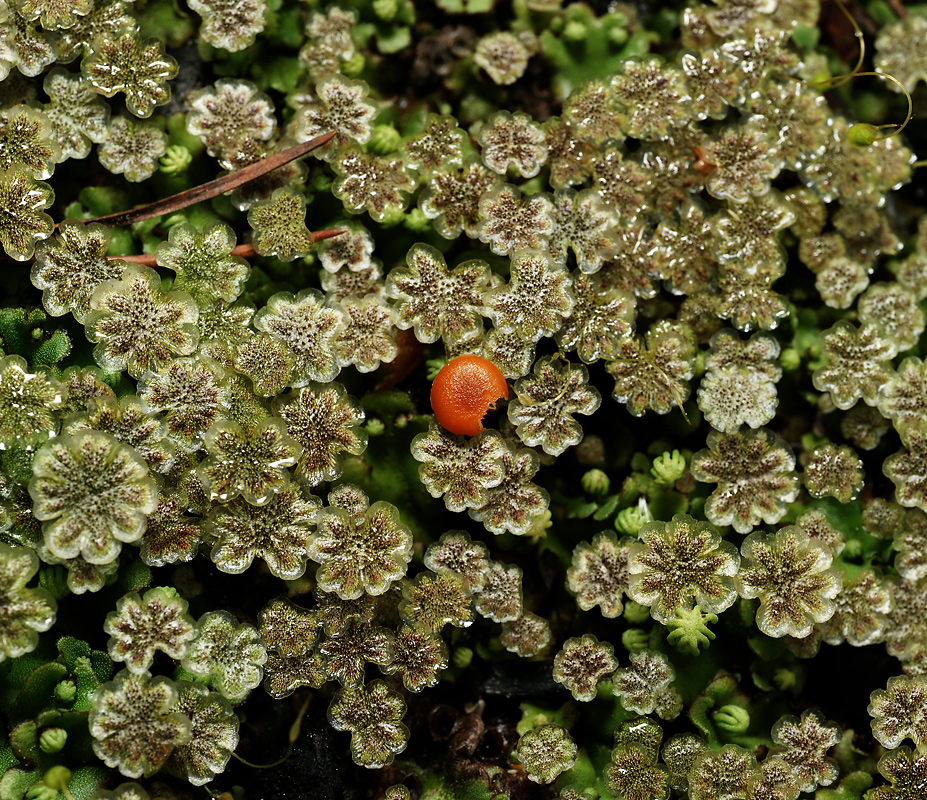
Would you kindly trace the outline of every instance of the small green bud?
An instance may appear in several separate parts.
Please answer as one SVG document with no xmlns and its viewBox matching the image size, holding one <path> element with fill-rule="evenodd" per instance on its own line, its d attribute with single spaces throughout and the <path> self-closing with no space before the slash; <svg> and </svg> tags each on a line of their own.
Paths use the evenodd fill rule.
<svg viewBox="0 0 927 800">
<path fill-rule="evenodd" d="M 856 123 L 850 127 L 847 133 L 847 140 L 856 147 L 863 148 L 871 146 L 877 138 L 877 128 L 871 124 L 865 123 Z"/>
<path fill-rule="evenodd" d="M 367 421 L 366 426 L 368 434 L 372 436 L 378 436 L 383 434 L 385 430 L 385 425 L 382 420 L 376 418 L 372 418 Z"/>
<path fill-rule="evenodd" d="M 786 348 L 781 352 L 780 359 L 780 363 L 784 371 L 789 372 L 797 370 L 801 365 L 801 358 L 800 354 L 796 348 Z"/>
<path fill-rule="evenodd" d="M 71 779 L 71 771 L 66 767 L 62 765 L 58 765 L 48 769 L 43 777 L 43 784 L 52 789 L 59 791 L 67 787 Z"/>
<path fill-rule="evenodd" d="M 74 682 L 70 680 L 62 680 L 55 688 L 55 698 L 61 703 L 67 704 L 73 702 L 76 696 L 76 686 Z"/>
<path fill-rule="evenodd" d="M 540 514 L 535 515 L 532 519 L 530 527 L 523 535 L 526 539 L 535 543 L 547 536 L 547 529 L 552 526 L 552 516 L 550 510 L 548 509 Z"/>
<path fill-rule="evenodd" d="M 165 155 L 160 158 L 160 171 L 168 175 L 173 175 L 183 172 L 188 168 L 192 161 L 192 155 L 190 151 L 182 145 L 168 145 Z"/>
<path fill-rule="evenodd" d="M 610 480 L 607 474 L 603 471 L 599 469 L 591 469 L 584 474 L 581 480 L 584 491 L 590 494 L 597 494 L 602 495 L 607 494 L 610 488 Z"/>
<path fill-rule="evenodd" d="M 356 77 L 362 72 L 365 66 L 365 58 L 361 52 L 355 52 L 350 59 L 349 59 L 343 63 L 341 73 L 348 77 Z"/>
<path fill-rule="evenodd" d="M 750 722 L 750 716 L 748 711 L 743 707 L 736 705 L 725 705 L 718 710 L 714 717 L 714 721 L 717 727 L 722 730 L 732 734 L 742 734 L 749 728 Z"/>
<path fill-rule="evenodd" d="M 459 669 L 463 669 L 469 666 L 472 661 L 474 654 L 473 650 L 468 647 L 460 647 L 454 650 L 452 657 L 453 666 Z"/>
<path fill-rule="evenodd" d="M 67 731 L 61 728 L 50 728 L 43 731 L 39 739 L 39 746 L 42 751 L 47 754 L 57 753 L 63 749 L 67 741 L 68 736 Z"/>
<path fill-rule="evenodd" d="M 78 676 L 85 676 L 89 677 L 92 673 L 92 663 L 89 657 L 85 656 L 80 656 L 75 659 L 75 665 L 72 673 Z"/>
<path fill-rule="evenodd" d="M 374 0 L 372 7 L 375 14 L 378 18 L 386 22 L 392 21 L 396 15 L 399 9 L 399 4 L 398 0 Z"/>
<path fill-rule="evenodd" d="M 625 509 L 619 511 L 615 518 L 614 525 L 617 531 L 629 535 L 636 536 L 644 524 L 650 521 L 650 515 L 645 501 L 642 497 L 638 506 Z"/>
<path fill-rule="evenodd" d="M 367 143 L 366 148 L 368 152 L 373 152 L 379 155 L 386 155 L 395 152 L 399 146 L 402 140 L 401 134 L 391 125 L 378 125 L 373 129 L 371 137 Z"/>
<path fill-rule="evenodd" d="M 330 193 L 333 183 L 333 179 L 324 172 L 320 171 L 313 174 L 309 183 L 311 193 L 326 194 Z"/>
<path fill-rule="evenodd" d="M 564 29 L 562 37 L 566 42 L 580 42 L 586 40 L 588 33 L 587 26 L 578 20 L 572 20 L 567 23 Z"/>
<path fill-rule="evenodd" d="M 415 207 L 406 214 L 403 220 L 403 225 L 409 230 L 414 233 L 425 233 L 432 229 L 432 220 L 424 214 L 420 208 Z"/>
<path fill-rule="evenodd" d="M 653 461 L 651 472 L 657 484 L 664 486 L 671 486 L 685 474 L 686 468 L 686 462 L 684 456 L 681 455 L 678 450 L 673 450 L 671 454 L 667 451 Z"/>
<path fill-rule="evenodd" d="M 806 51 L 810 51 L 816 47 L 820 36 L 820 32 L 816 26 L 811 26 L 799 24 L 795 28 L 792 33 L 792 39 L 799 48 Z"/>
<path fill-rule="evenodd" d="M 650 611 L 649 607 L 632 600 L 628 600 L 624 606 L 623 616 L 631 625 L 644 623 L 650 616 Z"/>
<path fill-rule="evenodd" d="M 175 213 L 161 220 L 160 227 L 168 231 L 177 225 L 188 222 L 188 219 L 186 215 L 182 213 Z"/>
<path fill-rule="evenodd" d="M 646 649 L 649 642 L 649 635 L 645 630 L 638 628 L 630 628 L 622 633 L 621 639 L 623 647 L 629 652 L 634 652 Z"/>
<path fill-rule="evenodd" d="M 782 691 L 790 690 L 798 685 L 798 677 L 795 670 L 787 668 L 780 668 L 775 670 L 772 679 L 774 684 Z"/>
<path fill-rule="evenodd" d="M 428 382 L 433 382 L 437 376 L 438 372 L 446 365 L 448 359 L 442 358 L 437 358 L 435 359 L 430 359 L 426 360 L 426 367 L 427 371 L 426 375 Z"/>
<path fill-rule="evenodd" d="M 862 555 L 864 549 L 862 542 L 857 539 L 849 538 L 851 539 L 846 540 L 844 549 L 841 555 L 843 559 L 855 559 Z"/>
<path fill-rule="evenodd" d="M 42 783 L 35 783 L 28 787 L 24 796 L 26 800 L 57 800 L 58 796 L 58 790 L 49 787 Z"/>
<path fill-rule="evenodd" d="M 625 44 L 629 37 L 628 32 L 625 27 L 615 26 L 609 29 L 607 36 L 608 39 L 612 44 L 620 46 Z"/>
</svg>

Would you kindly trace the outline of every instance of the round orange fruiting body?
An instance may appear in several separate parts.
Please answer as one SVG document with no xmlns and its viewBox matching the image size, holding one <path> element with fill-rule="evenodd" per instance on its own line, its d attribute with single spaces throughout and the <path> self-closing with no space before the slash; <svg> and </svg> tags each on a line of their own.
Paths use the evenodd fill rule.
<svg viewBox="0 0 927 800">
<path fill-rule="evenodd" d="M 433 383 L 431 391 L 431 404 L 438 422 L 452 434 L 475 436 L 483 431 L 482 419 L 498 399 L 508 399 L 509 392 L 505 377 L 496 365 L 481 356 L 466 354 L 452 359 L 440 370 Z"/>
</svg>

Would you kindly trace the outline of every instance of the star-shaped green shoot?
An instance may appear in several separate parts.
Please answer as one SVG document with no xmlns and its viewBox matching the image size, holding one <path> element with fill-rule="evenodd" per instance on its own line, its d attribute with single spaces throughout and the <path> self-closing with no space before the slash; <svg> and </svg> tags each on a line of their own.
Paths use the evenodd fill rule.
<svg viewBox="0 0 927 800">
<path fill-rule="evenodd" d="M 108 650 L 113 661 L 123 661 L 130 672 L 137 674 L 148 672 L 153 662 L 155 649 L 159 649 L 177 661 L 186 654 L 190 640 L 196 637 L 196 629 L 193 620 L 187 613 L 188 604 L 173 588 L 158 587 L 148 590 L 143 597 L 134 591 L 119 600 L 115 611 L 108 614 L 103 626 L 104 631 L 110 635 Z"/>
<path fill-rule="evenodd" d="M 326 480 L 332 481 L 342 473 L 344 460 L 341 453 L 361 454 L 367 448 L 368 436 L 363 424 L 365 414 L 358 401 L 349 395 L 341 383 L 319 384 L 312 382 L 306 387 L 276 398 L 273 403 L 274 413 L 286 422 L 289 434 L 302 446 L 302 455 L 296 466 L 297 477 L 312 487 Z"/>
<path fill-rule="evenodd" d="M 85 55 L 81 65 L 81 72 L 95 91 L 107 97 L 112 97 L 120 92 L 125 93 L 127 109 L 136 116 L 144 118 L 151 116 L 155 107 L 166 103 L 170 100 L 171 92 L 167 82 L 177 76 L 179 69 L 176 60 L 164 53 L 164 43 L 157 39 L 141 39 L 139 33 L 132 31 L 125 31 L 120 35 L 112 37 L 106 35 L 94 39 L 89 54 Z"/>
<path fill-rule="evenodd" d="M 579 443 L 583 436 L 582 428 L 572 415 L 594 413 L 601 404 L 601 396 L 596 389 L 588 385 L 588 371 L 585 366 L 549 359 L 541 359 L 536 363 L 532 374 L 520 379 L 513 388 L 516 399 L 508 405 L 508 416 L 522 442 L 531 447 L 539 446 L 549 455 L 560 455 L 568 448 Z"/>
<path fill-rule="evenodd" d="M 336 693 L 328 712 L 329 721 L 336 730 L 351 731 L 351 753 L 356 764 L 372 769 L 382 767 L 392 763 L 395 754 L 402 752 L 408 743 L 409 729 L 401 722 L 406 709 L 403 698 L 380 679 L 365 685 L 344 687 Z"/>
<path fill-rule="evenodd" d="M 74 219 L 66 219 L 60 223 L 56 234 L 38 243 L 30 278 L 34 286 L 43 291 L 43 305 L 49 314 L 59 317 L 71 311 L 77 321 L 83 323 L 91 312 L 90 299 L 94 290 L 104 281 L 119 279 L 127 262 L 106 257 L 111 237 L 110 229 L 99 223 L 86 224 Z"/>
<path fill-rule="evenodd" d="M 160 244 L 157 249 L 157 264 L 172 270 L 177 274 L 171 288 L 188 292 L 202 306 L 218 299 L 231 304 L 241 293 L 249 272 L 248 263 L 242 258 L 231 255 L 237 240 L 232 229 L 224 223 L 216 222 L 199 229 L 188 223 L 177 224 L 170 228 L 167 241 Z"/>
<path fill-rule="evenodd" d="M 301 453 L 301 446 L 286 434 L 286 425 L 281 419 L 268 418 L 249 431 L 235 421 L 220 421 L 213 424 L 206 433 L 203 446 L 209 455 L 197 468 L 197 474 L 205 486 L 210 498 L 225 503 L 241 495 L 247 502 L 256 505 L 263 505 L 269 502 L 275 493 L 282 491 L 290 481 L 286 469 L 296 463 Z"/>
<path fill-rule="evenodd" d="M 34 516 L 42 521 L 46 546 L 58 558 L 71 559 L 81 555 L 92 564 L 107 564 L 117 557 L 124 542 L 136 542 L 145 531 L 145 517 L 157 508 L 156 484 L 148 474 L 148 467 L 135 450 L 108 434 L 90 429 L 59 437 L 48 442 L 37 452 L 33 461 L 33 477 L 29 484 L 29 492 L 34 501 Z"/>
<path fill-rule="evenodd" d="M 50 236 L 55 228 L 51 217 L 43 211 L 54 203 L 55 194 L 48 184 L 33 179 L 25 167 L 13 164 L 9 169 L 0 169 L 0 243 L 7 255 L 18 261 L 25 261 L 32 257 L 37 242 Z"/>
<path fill-rule="evenodd" d="M 225 698 L 235 701 L 244 699 L 262 680 L 262 667 L 267 659 L 267 649 L 258 631 L 246 623 L 239 623 L 227 611 L 215 611 L 204 614 L 196 624 L 197 636 L 191 643 L 182 661 L 183 668 L 194 674 L 210 678 L 211 682 Z"/>
<path fill-rule="evenodd" d="M 306 210 L 306 202 L 304 196 L 288 186 L 275 190 L 269 199 L 256 201 L 248 211 L 248 223 L 254 229 L 253 245 L 258 255 L 273 256 L 283 261 L 291 261 L 298 257 L 303 257 L 311 251 L 314 241 L 312 234 L 305 224 Z"/>
<path fill-rule="evenodd" d="M 418 340 L 424 343 L 432 343 L 442 336 L 447 344 L 453 344 L 464 340 L 482 330 L 483 293 L 497 284 L 487 262 L 477 259 L 467 261 L 449 271 L 441 253 L 430 245 L 416 244 L 409 251 L 406 258 L 407 267 L 394 268 L 388 275 L 386 289 L 388 295 L 399 300 L 395 314 L 397 327 L 404 329 L 412 328 Z"/>
<path fill-rule="evenodd" d="M 297 484 L 290 482 L 272 496 L 264 505 L 256 506 L 239 497 L 228 504 L 215 508 L 210 514 L 207 527 L 215 541 L 211 556 L 220 571 L 232 574 L 240 574 L 249 568 L 255 558 L 262 558 L 273 575 L 285 580 L 293 580 L 303 575 L 306 567 L 307 539 L 320 504 L 319 499 L 303 491 Z"/>
<path fill-rule="evenodd" d="M 552 783 L 559 775 L 572 767 L 576 759 L 578 749 L 567 729 L 552 723 L 548 723 L 531 729 L 524 734 L 519 741 L 516 751 L 517 756 L 523 764 L 528 778 L 536 783 L 545 784 Z"/>
<path fill-rule="evenodd" d="M 161 767 L 176 747 L 190 742 L 192 735 L 191 721 L 186 715 L 175 710 L 178 700 L 178 693 L 174 682 L 164 676 L 152 677 L 146 673 L 134 674 L 124 669 L 113 681 L 100 685 L 93 694 L 92 707 L 88 720 L 95 754 L 109 766 L 132 778 L 151 775 Z"/>
<path fill-rule="evenodd" d="M 788 526 L 773 534 L 756 532 L 747 537 L 742 546 L 743 564 L 735 580 L 738 593 L 746 599 L 760 598 L 760 607 L 756 617 L 757 626 L 768 636 L 775 637 L 790 635 L 796 638 L 804 638 L 810 634 L 815 623 L 823 623 L 833 615 L 836 609 L 834 599 L 843 587 L 841 577 L 831 566 L 833 559 L 831 551 L 824 545 L 812 539 L 798 526 Z"/>
<path fill-rule="evenodd" d="M 708 612 L 719 613 L 733 604 L 737 596 L 732 580 L 741 562 L 735 546 L 721 540 L 720 535 L 710 524 L 699 522 L 687 515 L 677 515 L 668 523 L 656 521 L 644 524 L 639 533 L 640 541 L 631 543 L 629 566 L 630 575 L 628 593 L 637 602 L 650 607 L 651 617 L 666 625 L 679 609 L 690 610 L 696 603 Z"/>
<path fill-rule="evenodd" d="M 14 659 L 35 649 L 38 643 L 38 634 L 49 629 L 55 621 L 57 606 L 50 594 L 43 589 L 30 589 L 25 586 L 39 569 L 39 559 L 29 547 L 13 547 L 0 542 L 0 662 L 7 658 Z"/>
<path fill-rule="evenodd" d="M 213 47 L 233 52 L 241 51 L 254 43 L 256 35 L 264 29 L 267 12 L 267 4 L 258 0 L 190 0 L 189 7 L 203 18 L 199 31 L 200 38 Z"/>
<path fill-rule="evenodd" d="M 409 528 L 401 523 L 398 508 L 386 502 L 378 501 L 357 515 L 350 514 L 345 508 L 327 507 L 320 510 L 317 517 L 317 534 L 310 540 L 308 552 L 310 558 L 322 565 L 315 576 L 319 585 L 324 591 L 336 593 L 345 600 L 356 599 L 363 594 L 380 595 L 387 591 L 392 583 L 405 575 L 412 553 L 412 534 Z"/>
<path fill-rule="evenodd" d="M 49 436 L 54 434 L 58 426 L 58 412 L 63 409 L 67 394 L 66 386 L 55 379 L 47 368 L 30 369 L 24 359 L 16 354 L 0 359 L 0 451 L 10 445 L 38 434 Z"/>
<path fill-rule="evenodd" d="M 151 268 L 130 263 L 120 280 L 105 281 L 96 288 L 90 300 L 91 313 L 84 319 L 88 340 L 98 343 L 94 350 L 94 358 L 104 370 L 117 371 L 125 370 L 134 378 L 143 379 L 157 372 L 161 366 L 178 355 L 190 355 L 195 350 L 199 335 L 196 325 L 198 310 L 193 298 L 185 292 L 161 293 L 161 277 Z"/>
</svg>

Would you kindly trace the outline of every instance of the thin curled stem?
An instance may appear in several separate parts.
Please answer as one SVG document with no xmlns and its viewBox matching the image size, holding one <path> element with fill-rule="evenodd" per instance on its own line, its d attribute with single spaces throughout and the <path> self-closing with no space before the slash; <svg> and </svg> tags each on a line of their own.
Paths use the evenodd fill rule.
<svg viewBox="0 0 927 800">
<path fill-rule="evenodd" d="M 154 267 L 159 266 L 156 253 L 147 253 L 149 254 L 108 256 L 106 258 L 136 263 L 146 266 Z M 346 228 L 334 228 L 311 232 L 313 243 L 334 237 L 347 232 Z M 246 243 L 234 247 L 230 253 L 232 257 L 251 258 L 258 255 L 252 244 Z"/>
<path fill-rule="evenodd" d="M 271 763 L 262 765 L 253 763 L 243 758 L 233 751 L 231 753 L 236 759 L 247 766 L 257 769 L 269 769 L 280 765 L 287 761 L 292 753 L 294 746 L 300 735 L 302 722 L 307 711 L 313 695 L 307 694 L 306 698 L 301 707 L 297 715 L 296 719 L 290 727 L 288 739 L 289 743 L 286 753 L 279 759 Z"/>
<path fill-rule="evenodd" d="M 906 97 L 908 108 L 907 115 L 902 123 L 887 123 L 879 125 L 872 125 L 871 127 L 876 130 L 888 128 L 896 128 L 898 129 L 885 136 L 877 137 L 873 141 L 879 141 L 890 138 L 898 134 L 907 126 L 913 115 L 913 101 L 910 93 L 900 80 L 888 73 L 874 72 L 860 72 L 852 77 L 874 76 L 884 78 L 893 82 L 899 87 Z"/>
<path fill-rule="evenodd" d="M 887 123 L 879 125 L 866 125 L 871 131 L 893 128 L 897 129 L 885 136 L 873 137 L 866 144 L 890 138 L 900 133 L 907 125 L 913 115 L 913 103 L 911 95 L 903 83 L 891 74 L 871 71 L 861 71 L 866 52 L 865 38 L 859 24 L 849 11 L 843 0 L 833 0 L 854 28 L 854 34 L 859 44 L 859 50 L 856 64 L 851 72 L 843 75 L 835 76 L 819 81 L 805 81 L 789 76 L 784 76 L 789 80 L 801 85 L 826 89 L 837 88 L 856 78 L 870 76 L 887 79 L 896 84 L 905 95 L 908 105 L 907 115 L 902 123 Z"/>
</svg>

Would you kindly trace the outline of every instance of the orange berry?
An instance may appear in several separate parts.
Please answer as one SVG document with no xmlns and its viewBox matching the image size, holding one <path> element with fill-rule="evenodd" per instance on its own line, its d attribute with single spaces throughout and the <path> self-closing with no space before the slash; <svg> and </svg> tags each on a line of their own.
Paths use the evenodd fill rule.
<svg viewBox="0 0 927 800">
<path fill-rule="evenodd" d="M 440 370 L 433 383 L 431 391 L 431 405 L 438 421 L 445 429 L 454 434 L 473 436 L 483 431 L 482 420 L 488 410 L 494 407 L 497 400 L 508 399 L 509 393 L 505 377 L 496 365 L 481 356 L 466 354 L 452 359 Z"/>
</svg>

